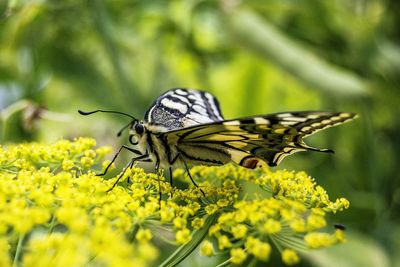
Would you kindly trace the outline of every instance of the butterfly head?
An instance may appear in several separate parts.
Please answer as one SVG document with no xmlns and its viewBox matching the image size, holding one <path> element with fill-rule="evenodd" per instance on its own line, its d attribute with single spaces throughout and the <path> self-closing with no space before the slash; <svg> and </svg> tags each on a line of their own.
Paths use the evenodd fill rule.
<svg viewBox="0 0 400 267">
<path fill-rule="evenodd" d="M 129 140 L 131 144 L 135 145 L 139 144 L 140 140 L 144 138 L 145 138 L 147 130 L 143 122 L 136 120 L 137 121 L 133 121 L 130 123 L 129 132 Z"/>
</svg>

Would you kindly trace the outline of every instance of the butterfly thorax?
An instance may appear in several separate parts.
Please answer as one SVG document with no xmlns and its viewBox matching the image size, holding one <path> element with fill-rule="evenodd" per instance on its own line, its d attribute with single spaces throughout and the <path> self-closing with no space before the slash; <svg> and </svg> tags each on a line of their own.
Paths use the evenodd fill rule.
<svg viewBox="0 0 400 267">
<path fill-rule="evenodd" d="M 131 126 L 130 131 L 129 141 L 142 155 L 146 154 L 150 158 L 152 162 L 156 163 L 162 167 L 167 167 L 181 163 L 178 159 L 178 152 L 175 145 L 169 143 L 167 146 L 166 140 L 163 139 L 160 134 L 168 130 L 164 126 L 160 125 L 154 125 L 141 121 Z"/>
</svg>

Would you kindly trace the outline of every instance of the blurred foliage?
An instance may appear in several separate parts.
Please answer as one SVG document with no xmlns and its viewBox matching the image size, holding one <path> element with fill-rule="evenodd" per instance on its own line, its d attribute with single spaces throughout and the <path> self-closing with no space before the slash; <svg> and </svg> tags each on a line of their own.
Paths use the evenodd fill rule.
<svg viewBox="0 0 400 267">
<path fill-rule="evenodd" d="M 355 254 L 360 253 L 374 258 L 375 266 L 400 266 L 399 256 L 395 253 L 400 249 L 400 179 L 396 166 L 400 160 L 400 93 L 400 4 L 397 0 L 313 1 L 276 0 L 222 1 L 193 0 L 179 1 L 108 1 L 92 0 L 82 1 L 11 0 L 0 2 L 0 122 L 2 143 L 29 140 L 49 141 L 83 135 L 95 136 L 103 144 L 111 144 L 116 147 L 126 141 L 116 139 L 115 134 L 124 122 L 118 117 L 107 116 L 79 117 L 77 109 L 107 108 L 127 112 L 140 118 L 158 95 L 171 87 L 188 87 L 205 89 L 215 94 L 220 100 L 226 118 L 291 110 L 335 110 L 356 112 L 361 115 L 358 121 L 322 133 L 308 141 L 316 146 L 335 148 L 336 154 L 332 156 L 309 153 L 290 157 L 278 168 L 302 169 L 319 178 L 319 182 L 335 197 L 345 195 L 352 204 L 352 209 L 334 218 L 347 226 L 349 232 L 356 232 L 345 253 L 339 254 L 333 250 L 309 259 L 316 266 L 329 266 L 329 259 L 346 261 L 349 267 Z M 378 251 L 376 255 L 365 252 L 371 250 Z"/>
</svg>

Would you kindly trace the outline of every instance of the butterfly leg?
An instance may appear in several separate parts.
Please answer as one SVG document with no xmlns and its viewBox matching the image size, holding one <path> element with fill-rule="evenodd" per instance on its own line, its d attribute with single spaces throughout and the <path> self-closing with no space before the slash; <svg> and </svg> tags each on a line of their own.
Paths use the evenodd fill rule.
<svg viewBox="0 0 400 267">
<path fill-rule="evenodd" d="M 171 192 L 170 193 L 172 199 L 173 196 L 173 189 L 174 189 L 173 185 L 173 181 L 172 166 L 176 161 L 179 158 L 180 154 L 178 153 L 174 158 L 170 159 L 169 160 L 170 168 L 169 166 L 170 182 L 171 188 Z"/>
<path fill-rule="evenodd" d="M 161 208 L 162 193 L 161 188 L 161 183 L 160 179 L 159 166 L 160 162 L 158 160 L 155 165 L 155 169 L 157 174 L 158 185 L 159 197 L 159 208 Z"/>
<path fill-rule="evenodd" d="M 204 197 L 205 197 L 205 193 L 204 192 L 195 182 L 191 175 L 187 165 L 184 159 L 183 161 L 183 158 L 181 158 L 183 162 L 187 173 L 192 183 L 200 190 Z"/>
<path fill-rule="evenodd" d="M 103 173 L 97 174 L 95 175 L 98 176 L 104 176 L 108 171 L 111 166 L 115 161 L 118 156 L 122 150 L 122 149 L 126 149 L 132 152 L 133 153 L 143 156 L 141 152 L 137 150 L 131 148 L 124 145 L 122 146 L 121 146 L 117 153 L 114 156 L 112 160 L 107 166 Z"/>
<path fill-rule="evenodd" d="M 135 161 L 131 160 L 130 164 L 129 165 L 129 169 L 132 169 L 133 166 Z M 127 181 L 127 182 L 129 185 L 131 181 L 130 180 L 130 176 L 128 176 Z"/>
<path fill-rule="evenodd" d="M 169 169 L 170 179 L 170 180 L 171 189 L 170 194 L 171 199 L 173 196 L 173 179 L 172 168 L 170 165 Z"/>
<path fill-rule="evenodd" d="M 121 178 L 122 178 L 126 171 L 130 166 L 131 169 L 134 163 L 134 162 L 139 161 L 144 161 L 148 160 L 145 158 L 148 157 L 148 154 L 145 154 L 132 159 L 124 168 L 120 175 L 118 177 L 116 181 L 112 186 L 111 188 L 106 191 L 107 192 L 111 191 L 117 184 Z"/>
</svg>

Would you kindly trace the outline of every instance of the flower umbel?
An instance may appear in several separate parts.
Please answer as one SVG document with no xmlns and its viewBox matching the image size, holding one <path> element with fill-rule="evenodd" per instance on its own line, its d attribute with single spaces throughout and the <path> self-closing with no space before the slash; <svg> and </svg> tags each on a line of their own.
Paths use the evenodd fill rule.
<svg viewBox="0 0 400 267">
<path fill-rule="evenodd" d="M 180 246 L 173 255 L 181 260 L 194 250 L 184 248 L 200 246 L 201 255 L 211 256 L 218 252 L 227 252 L 233 264 L 243 264 L 252 259 L 268 261 L 274 249 L 280 248 L 282 261 L 289 266 L 299 262 L 298 249 L 315 249 L 346 241 L 342 230 L 331 233 L 321 231 L 327 224 L 325 217 L 326 213 L 335 213 L 349 207 L 349 202 L 343 198 L 331 202 L 326 191 L 304 172 L 272 171 L 268 169 L 249 170 L 231 165 L 219 167 L 193 167 L 190 174 L 195 177 L 206 196 L 188 181 L 183 170 L 176 170 L 173 177 L 187 183 L 185 189 L 173 188 L 164 178 L 136 167 L 127 170 L 117 187 L 108 192 L 117 178 L 104 179 L 95 175 L 95 170 L 100 171 L 105 166 L 103 157 L 112 150 L 108 147 L 95 148 L 96 142 L 90 138 L 80 138 L 73 141 L 62 140 L 50 145 L 34 143 L 16 145 L 0 146 L 0 242 L 1 266 L 21 265 L 28 266 L 82 266 L 86 264 L 108 266 L 150 266 L 162 257 L 162 247 L 172 243 Z M 252 198 L 241 197 L 243 183 L 254 183 L 264 189 L 264 193 Z M 160 266 L 171 266 L 168 258 Z M 164 196 L 159 201 L 159 189 Z"/>
</svg>

